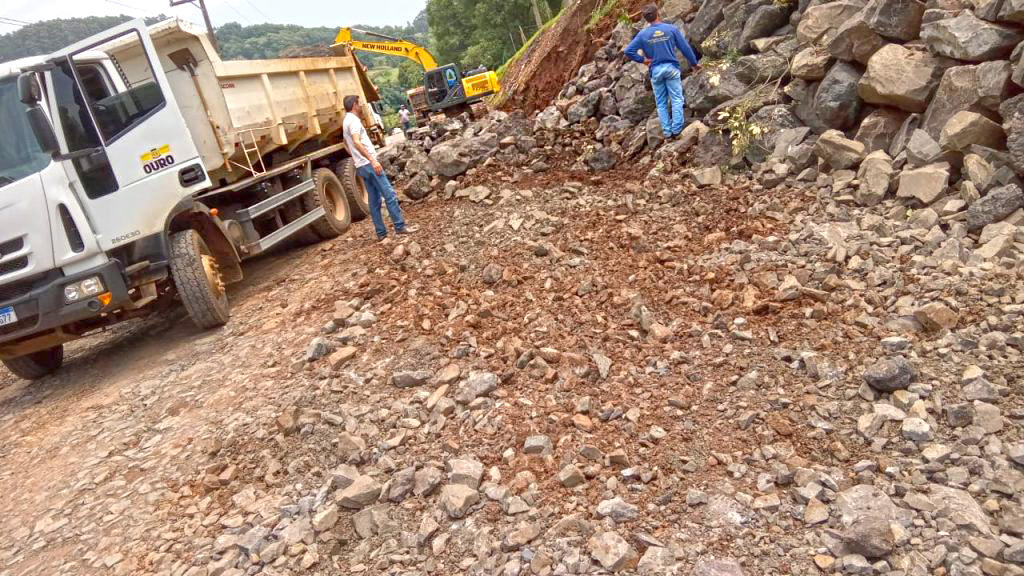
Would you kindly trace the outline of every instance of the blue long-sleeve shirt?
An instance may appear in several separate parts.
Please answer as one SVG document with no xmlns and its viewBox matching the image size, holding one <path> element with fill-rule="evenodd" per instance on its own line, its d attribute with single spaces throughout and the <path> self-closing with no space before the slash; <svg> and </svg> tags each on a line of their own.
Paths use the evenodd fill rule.
<svg viewBox="0 0 1024 576">
<path fill-rule="evenodd" d="M 680 29 L 673 25 L 662 22 L 657 22 L 645 28 L 638 33 L 625 49 L 626 56 L 635 62 L 644 62 L 644 56 L 652 61 L 650 67 L 669 62 L 679 68 L 680 63 L 676 55 L 677 48 L 692 66 L 696 66 L 698 62 L 695 52 L 685 38 Z M 640 50 L 645 56 L 639 55 Z"/>
</svg>

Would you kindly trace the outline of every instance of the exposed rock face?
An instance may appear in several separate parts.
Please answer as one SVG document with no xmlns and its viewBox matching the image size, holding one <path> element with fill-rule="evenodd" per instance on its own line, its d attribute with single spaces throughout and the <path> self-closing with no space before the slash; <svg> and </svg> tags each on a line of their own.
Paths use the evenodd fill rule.
<svg viewBox="0 0 1024 576">
<path fill-rule="evenodd" d="M 947 69 L 944 74 L 923 118 L 921 127 L 935 139 L 939 138 L 942 130 L 950 118 L 959 111 L 966 110 L 977 112 L 991 111 L 996 113 L 1009 88 L 1009 80 L 1012 69 L 1009 63 L 1004 61 L 993 61 L 974 66 L 960 66 Z"/>
<path fill-rule="evenodd" d="M 839 130 L 830 130 L 821 135 L 818 139 L 816 145 L 816 153 L 833 168 L 838 170 L 847 169 L 857 166 L 865 156 L 865 146 L 859 142 L 845 138 Z"/>
<path fill-rule="evenodd" d="M 985 196 L 970 205 L 967 215 L 967 225 L 970 230 L 977 231 L 992 223 L 1000 221 L 1024 206 L 1024 191 L 1016 185 L 1009 185 L 994 189 Z"/>
<path fill-rule="evenodd" d="M 896 44 L 888 44 L 875 53 L 868 62 L 866 72 L 859 82 L 858 93 L 864 101 L 875 104 L 895 107 L 910 112 L 925 112 L 932 94 L 938 85 L 942 70 L 937 59 L 926 52 L 912 51 Z"/>
<path fill-rule="evenodd" d="M 844 23 L 854 20 L 860 13 L 864 7 L 864 3 L 853 0 L 841 0 L 834 2 L 819 4 L 808 9 L 804 12 L 797 27 L 797 39 L 801 45 L 816 44 L 820 46 L 827 46 L 838 32 L 840 26 Z"/>
<path fill-rule="evenodd" d="M 979 19 L 968 9 L 955 18 L 938 20 L 922 26 L 921 37 L 928 45 L 930 50 L 936 54 L 965 61 L 976 62 L 1005 58 L 1009 56 L 1018 43 L 1024 40 L 1024 33 L 1014 27 L 992 23 Z"/>
<path fill-rule="evenodd" d="M 940 135 L 939 143 L 944 149 L 964 152 L 976 145 L 996 149 L 1005 148 L 1006 136 L 1001 126 L 978 113 L 967 111 L 961 111 L 954 115 L 947 123 Z"/>
<path fill-rule="evenodd" d="M 865 20 L 872 29 L 883 37 L 904 42 L 918 38 L 926 5 L 918 0 L 871 0 L 865 8 Z"/>
</svg>

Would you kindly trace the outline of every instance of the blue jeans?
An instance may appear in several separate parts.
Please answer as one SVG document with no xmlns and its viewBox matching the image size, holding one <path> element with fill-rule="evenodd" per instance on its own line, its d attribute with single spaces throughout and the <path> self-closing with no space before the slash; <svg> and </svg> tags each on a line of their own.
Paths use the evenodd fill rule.
<svg viewBox="0 0 1024 576">
<path fill-rule="evenodd" d="M 357 168 L 357 173 L 363 180 L 367 188 L 369 209 L 377 237 L 382 238 L 387 237 L 387 230 L 381 212 L 381 205 L 382 199 L 387 208 L 391 221 L 397 233 L 405 230 L 405 224 L 395 191 L 384 173 L 377 175 L 371 165 L 365 165 Z"/>
<path fill-rule="evenodd" d="M 668 63 L 664 63 L 651 68 L 650 75 L 661 126 L 666 139 L 678 134 L 682 131 L 684 124 L 684 110 L 685 100 L 682 88 L 680 68 Z M 671 101 L 671 115 L 669 108 Z"/>
</svg>

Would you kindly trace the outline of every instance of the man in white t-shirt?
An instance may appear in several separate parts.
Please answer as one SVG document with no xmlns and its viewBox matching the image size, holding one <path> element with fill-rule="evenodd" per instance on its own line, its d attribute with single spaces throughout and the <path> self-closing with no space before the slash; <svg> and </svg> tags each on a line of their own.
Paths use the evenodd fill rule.
<svg viewBox="0 0 1024 576">
<path fill-rule="evenodd" d="M 398 113 L 399 117 L 402 127 L 403 132 L 408 139 L 411 128 L 411 115 L 409 111 L 405 105 L 402 105 Z"/>
<path fill-rule="evenodd" d="M 351 94 L 343 99 L 345 113 L 343 124 L 343 136 L 348 150 L 351 155 L 358 174 L 363 180 L 367 189 L 370 213 L 378 240 L 383 240 L 388 236 L 381 212 L 382 199 L 386 206 L 396 234 L 408 234 L 396 194 L 376 156 L 374 147 L 358 116 L 357 109 L 359 97 Z"/>
</svg>

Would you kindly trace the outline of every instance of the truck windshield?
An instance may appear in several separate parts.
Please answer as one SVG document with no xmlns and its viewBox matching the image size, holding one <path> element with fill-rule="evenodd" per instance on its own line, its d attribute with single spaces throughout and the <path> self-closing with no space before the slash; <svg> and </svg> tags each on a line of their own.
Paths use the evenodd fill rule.
<svg viewBox="0 0 1024 576">
<path fill-rule="evenodd" d="M 41 150 L 30 127 L 26 112 L 26 106 L 19 100 L 16 77 L 0 80 L 0 145 L 0 186 L 4 186 L 38 172 L 48 165 L 51 160 L 50 155 Z"/>
</svg>

